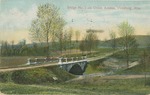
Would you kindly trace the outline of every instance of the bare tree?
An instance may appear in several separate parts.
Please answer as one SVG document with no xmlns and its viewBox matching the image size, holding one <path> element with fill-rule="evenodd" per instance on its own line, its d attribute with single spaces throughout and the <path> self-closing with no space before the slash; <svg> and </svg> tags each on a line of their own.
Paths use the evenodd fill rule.
<svg viewBox="0 0 150 95">
<path fill-rule="evenodd" d="M 80 51 L 82 51 L 82 55 L 84 55 L 84 51 L 86 51 L 86 45 L 87 47 L 86 42 L 86 40 L 84 36 L 80 42 L 79 47 Z"/>
<path fill-rule="evenodd" d="M 133 27 L 127 22 L 123 22 L 118 26 L 119 30 L 119 35 L 122 37 L 121 40 L 120 44 L 122 45 L 124 52 L 124 53 L 126 57 L 127 68 L 128 66 L 129 68 L 129 64 L 130 56 L 136 49 L 138 45 L 136 42 L 135 36 L 133 35 L 135 30 L 134 31 L 134 27 Z"/>
<path fill-rule="evenodd" d="M 111 40 L 111 45 L 114 51 L 116 50 L 116 33 L 112 31 L 110 31 L 110 35 L 109 33 Z"/>
<path fill-rule="evenodd" d="M 50 39 L 51 41 L 54 35 L 55 37 L 60 30 L 61 32 L 63 28 L 65 24 L 65 23 L 64 19 L 60 16 L 59 10 L 56 6 L 49 4 L 43 4 L 45 5 L 40 5 L 38 8 L 37 15 L 37 19 L 34 19 L 32 22 L 30 30 L 30 34 L 33 41 L 34 40 L 44 42 L 46 42 L 47 53 L 47 57 L 49 57 L 49 45 Z"/>
<path fill-rule="evenodd" d="M 68 32 L 68 37 L 69 45 L 70 53 L 71 55 L 72 43 L 73 31 L 73 29 L 71 27 Z"/>
<path fill-rule="evenodd" d="M 14 55 L 15 55 L 14 52 L 14 40 L 12 40 L 11 43 L 11 54 Z"/>
<path fill-rule="evenodd" d="M 97 47 L 98 45 L 98 39 L 97 35 L 93 32 L 89 32 L 89 34 L 88 32 L 85 38 L 85 42 L 86 48 L 89 52 L 90 50 L 90 55 L 91 53 L 91 51 Z"/>
<path fill-rule="evenodd" d="M 75 31 L 76 44 L 76 52 L 77 54 L 77 50 L 79 49 L 78 39 L 79 41 L 80 36 L 80 32 L 79 31 Z"/>
<path fill-rule="evenodd" d="M 59 50 L 61 51 L 61 55 L 62 57 L 63 47 L 63 37 L 64 33 L 62 31 L 58 33 L 60 34 L 58 36 L 59 44 Z"/>
</svg>

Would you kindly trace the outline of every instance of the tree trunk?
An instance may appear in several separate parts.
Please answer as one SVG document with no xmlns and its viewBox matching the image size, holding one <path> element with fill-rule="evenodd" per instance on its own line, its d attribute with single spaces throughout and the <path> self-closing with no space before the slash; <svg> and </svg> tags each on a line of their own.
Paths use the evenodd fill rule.
<svg viewBox="0 0 150 95">
<path fill-rule="evenodd" d="M 127 64 L 127 69 L 129 66 L 129 52 L 127 48 L 126 53 L 126 58 L 127 56 L 126 60 Z"/>
<path fill-rule="evenodd" d="M 47 36 L 46 43 L 47 45 L 46 44 L 47 48 L 47 58 L 49 58 L 49 32 L 47 30 Z"/>
</svg>

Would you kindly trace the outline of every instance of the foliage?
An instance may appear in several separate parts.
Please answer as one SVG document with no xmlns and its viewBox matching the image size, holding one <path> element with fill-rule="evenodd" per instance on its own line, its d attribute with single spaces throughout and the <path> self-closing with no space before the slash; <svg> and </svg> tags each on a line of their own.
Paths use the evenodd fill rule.
<svg viewBox="0 0 150 95">
<path fill-rule="evenodd" d="M 86 74 L 99 73 L 103 73 L 108 72 L 112 70 L 112 68 L 108 67 L 103 64 L 104 61 L 108 59 L 106 58 L 102 60 L 99 60 L 95 61 L 88 63 L 88 64 L 87 68 L 85 72 Z"/>
<path fill-rule="evenodd" d="M 50 68 L 52 72 L 56 75 L 57 78 L 58 76 L 59 82 L 61 82 L 66 81 L 71 79 L 74 78 L 75 78 L 75 76 L 65 71 L 61 68 L 57 67 L 53 68 Z"/>
<path fill-rule="evenodd" d="M 31 37 L 34 41 L 45 42 L 46 42 L 47 47 L 46 45 L 47 56 L 49 56 L 49 44 L 50 40 L 54 41 L 56 36 L 56 34 L 57 36 L 59 32 L 62 31 L 65 24 L 65 23 L 64 19 L 60 16 L 58 8 L 56 6 L 49 4 L 43 4 L 45 5 L 40 5 L 38 8 L 37 14 L 37 18 L 33 20 L 31 25 L 30 32 Z"/>
<path fill-rule="evenodd" d="M 138 45 L 136 42 L 136 40 L 134 36 L 133 37 L 134 32 L 134 28 L 127 22 L 123 22 L 118 26 L 119 30 L 119 33 L 122 38 L 120 42 L 121 46 L 123 47 L 124 53 L 126 57 L 127 66 L 128 68 L 129 64 L 130 55 L 133 54 L 136 49 Z"/>
<path fill-rule="evenodd" d="M 53 83 L 62 82 L 66 81 L 75 77 L 76 76 L 74 76 L 71 74 L 58 67 L 48 67 L 46 68 L 38 68 L 26 70 L 20 70 L 12 72 L 8 72 L 0 73 L 0 82 L 12 82 L 20 84 L 40 84 Z M 54 78 L 55 76 L 56 80 Z"/>
<path fill-rule="evenodd" d="M 70 52 L 69 52 L 71 55 L 72 43 L 73 30 L 71 27 L 70 30 L 68 32 L 68 40 Z"/>
<path fill-rule="evenodd" d="M 83 40 L 83 42 L 82 40 L 79 47 L 81 51 L 90 51 L 91 54 L 91 51 L 98 47 L 98 38 L 96 34 L 92 32 L 88 32 L 90 33 L 87 33 Z"/>
<path fill-rule="evenodd" d="M 42 68 L 38 68 L 38 69 L 25 70 L 15 71 L 12 75 L 12 80 L 16 83 L 27 84 L 31 84 L 35 83 L 33 84 L 38 83 L 38 84 L 52 82 L 54 81 L 52 77 L 56 76 L 51 72 L 43 68 L 42 70 Z"/>
<path fill-rule="evenodd" d="M 10 72 L 6 72 L 8 73 L 0 73 L 0 81 L 3 82 L 10 82 L 11 81 L 11 77 L 12 73 Z"/>
<path fill-rule="evenodd" d="M 111 41 L 111 45 L 115 52 L 116 46 L 116 33 L 112 31 L 111 31 L 109 35 L 110 35 Z"/>
<path fill-rule="evenodd" d="M 118 74 L 146 74 L 144 73 L 150 74 L 150 60 L 149 56 L 145 55 L 145 57 L 143 54 L 139 56 L 140 58 L 139 64 L 140 62 L 140 64 L 131 68 L 128 69 L 121 72 L 118 72 Z M 146 58 L 143 58 L 144 57 Z"/>
<path fill-rule="evenodd" d="M 101 79 L 101 77 L 97 77 L 93 78 L 90 78 L 82 80 L 78 80 L 71 82 L 67 83 L 43 85 L 25 85 L 10 83 L 0 83 L 0 90 L 2 93 L 9 94 L 42 94 L 67 95 L 75 95 L 73 94 L 80 95 L 88 95 L 86 94 L 93 95 L 113 95 L 111 94 L 120 95 L 148 95 L 150 92 L 150 87 L 148 84 L 145 88 L 144 83 L 144 79 L 118 79 L 114 80 L 110 79 Z M 150 80 L 149 78 L 148 80 Z"/>
</svg>

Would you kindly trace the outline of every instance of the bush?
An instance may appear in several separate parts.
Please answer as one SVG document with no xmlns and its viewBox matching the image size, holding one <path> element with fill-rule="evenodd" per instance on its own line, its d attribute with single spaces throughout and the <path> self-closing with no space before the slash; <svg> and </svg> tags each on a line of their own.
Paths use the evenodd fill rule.
<svg viewBox="0 0 150 95">
<path fill-rule="evenodd" d="M 25 70 L 19 71 L 15 71 L 12 75 L 12 79 L 15 83 L 28 84 L 34 84 L 39 83 L 37 84 L 45 83 L 49 83 L 54 81 L 52 77 L 56 76 L 51 72 L 46 69 L 42 68 L 36 68 L 38 69 Z"/>
<path fill-rule="evenodd" d="M 11 82 L 13 81 L 14 83 L 23 84 L 42 84 L 58 82 L 63 82 L 70 79 L 74 78 L 74 76 L 73 75 L 58 67 L 50 67 L 46 68 L 40 68 L 25 70 L 21 70 L 12 72 L 8 72 L 0 73 L 0 82 Z"/>
<path fill-rule="evenodd" d="M 0 73 L 0 82 L 10 82 L 11 81 L 11 77 L 12 73 L 10 72 L 6 72 L 8 73 Z"/>
<path fill-rule="evenodd" d="M 61 68 L 57 67 L 53 67 L 55 68 L 48 68 L 51 69 L 52 72 L 57 76 L 59 80 L 57 81 L 61 81 L 60 82 L 69 80 L 73 78 L 75 78 L 75 76 L 69 73 Z"/>
</svg>

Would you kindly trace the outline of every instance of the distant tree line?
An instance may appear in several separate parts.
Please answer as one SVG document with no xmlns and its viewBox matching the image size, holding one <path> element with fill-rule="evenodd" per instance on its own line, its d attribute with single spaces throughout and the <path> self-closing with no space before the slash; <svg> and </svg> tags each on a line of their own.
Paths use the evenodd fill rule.
<svg viewBox="0 0 150 95">
<path fill-rule="evenodd" d="M 19 44 L 14 44 L 13 40 L 12 43 L 8 43 L 7 41 L 1 41 L 1 56 L 22 56 L 37 55 L 44 55 L 44 52 L 46 51 L 44 51 L 46 47 L 42 46 L 44 47 L 39 46 L 35 43 L 31 44 L 33 45 L 26 44 L 26 41 L 25 40 L 18 43 Z"/>
<path fill-rule="evenodd" d="M 92 32 L 88 32 L 85 36 L 86 37 L 83 37 L 82 41 L 80 43 L 79 47 L 83 54 L 85 51 L 89 51 L 91 54 L 91 51 L 97 49 L 98 47 L 99 42 L 98 37 L 96 34 L 97 33 Z"/>
<path fill-rule="evenodd" d="M 52 46 L 50 47 L 49 48 L 50 56 L 55 56 L 53 55 L 60 56 L 62 55 L 55 55 L 58 54 L 62 54 L 64 50 L 66 52 L 68 50 L 69 50 L 69 54 L 71 54 L 71 52 L 73 49 L 76 50 L 76 54 L 78 49 L 79 50 L 84 54 L 84 52 L 90 52 L 91 54 L 91 51 L 96 49 L 98 46 L 98 41 L 97 37 L 95 33 L 87 33 L 80 41 L 79 39 L 79 31 L 68 30 L 71 31 L 77 35 L 78 35 L 75 40 L 72 40 L 72 37 L 67 37 L 70 36 L 75 36 L 72 34 L 69 33 L 71 32 L 65 31 L 61 32 L 60 36 L 59 34 L 59 39 L 55 41 L 49 42 L 48 44 Z M 40 42 L 35 42 L 28 44 L 27 45 L 26 40 L 22 40 L 15 44 L 14 41 L 10 41 L 12 42 L 2 41 L 0 42 L 1 46 L 0 53 L 1 51 L 1 56 L 47 56 L 47 44 L 43 42 L 39 43 Z"/>
</svg>

